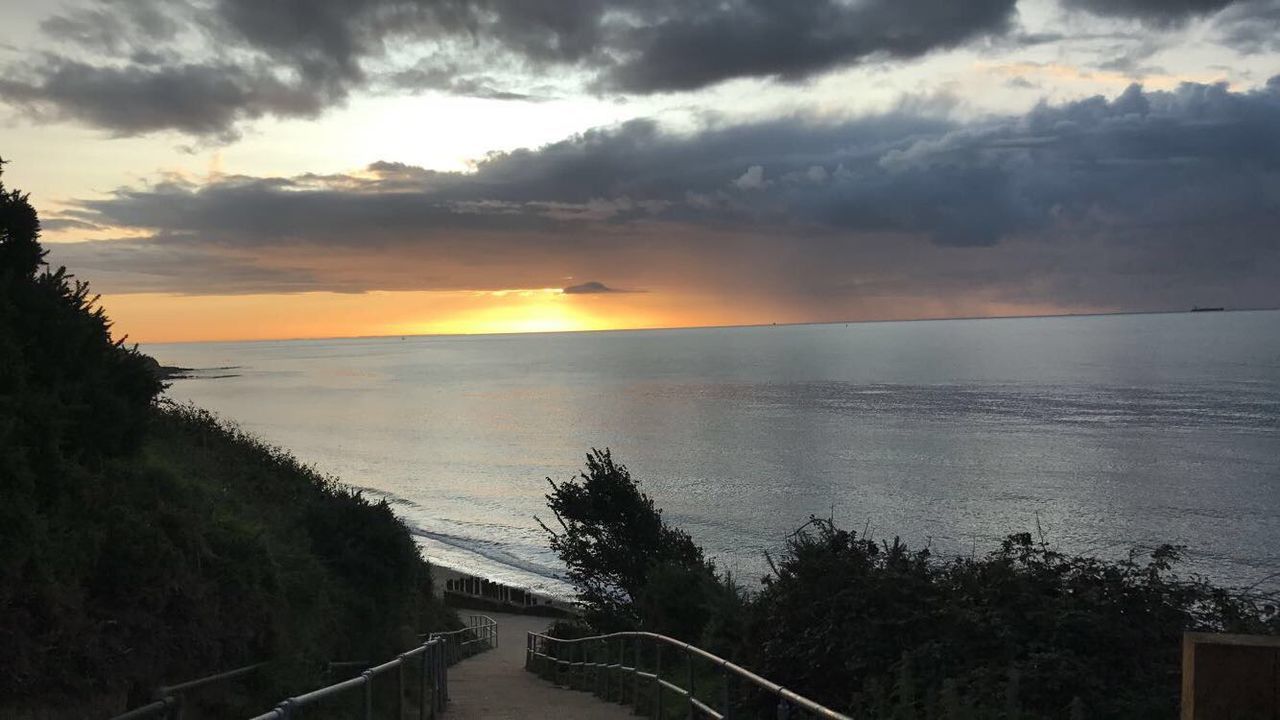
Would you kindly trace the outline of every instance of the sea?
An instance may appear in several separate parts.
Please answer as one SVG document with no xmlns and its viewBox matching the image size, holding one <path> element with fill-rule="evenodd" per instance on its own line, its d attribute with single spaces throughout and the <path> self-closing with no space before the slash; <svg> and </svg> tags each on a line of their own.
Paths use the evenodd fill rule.
<svg viewBox="0 0 1280 720">
<path fill-rule="evenodd" d="M 500 335 L 438 336 L 146 345 L 161 363 L 194 369 L 167 390 L 169 398 L 207 408 L 395 509 L 434 563 L 556 596 L 572 592 L 536 518 L 555 524 L 544 502 L 549 483 L 574 477 L 591 448 L 607 449 L 628 468 L 671 523 L 688 531 L 716 562 L 748 587 L 760 581 L 793 532 L 814 515 L 881 540 L 896 538 L 942 555 L 981 556 L 1012 532 L 1028 532 L 1062 550 L 1118 559 L 1168 542 L 1187 546 L 1179 571 L 1235 586 L 1276 587 L 1280 569 L 1280 310 Z"/>
</svg>

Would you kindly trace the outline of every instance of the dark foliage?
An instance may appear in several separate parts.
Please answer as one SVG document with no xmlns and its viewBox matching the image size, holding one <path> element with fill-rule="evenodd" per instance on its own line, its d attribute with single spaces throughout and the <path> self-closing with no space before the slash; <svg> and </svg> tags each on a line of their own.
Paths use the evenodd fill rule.
<svg viewBox="0 0 1280 720">
<path fill-rule="evenodd" d="M 610 631 L 640 626 L 642 597 L 654 573 L 702 576 L 713 573 L 699 548 L 684 531 L 666 525 L 651 499 L 642 492 L 623 464 L 615 464 L 608 450 L 594 450 L 586 456 L 587 470 L 577 478 L 558 484 L 548 478 L 553 491 L 545 497 L 561 529 L 560 533 L 537 521 L 549 535 L 550 545 L 567 567 L 569 580 L 577 587 L 585 619 L 595 627 Z"/>
<path fill-rule="evenodd" d="M 162 386 L 155 361 L 111 338 L 109 321 L 86 287 L 62 270 L 43 270 L 37 216 L 25 195 L 0 189 L 0 717 L 106 716 L 148 699 L 153 687 L 265 659 L 276 660 L 262 692 L 274 702 L 284 689 L 315 685 L 327 660 L 384 658 L 414 642 L 414 631 L 450 624 L 449 614 L 431 600 L 430 574 L 411 537 L 384 502 L 375 504 L 200 410 L 155 403 Z"/>
<path fill-rule="evenodd" d="M 816 518 L 794 534 L 759 590 L 747 596 L 728 578 L 718 577 L 688 536 L 662 524 L 660 513 L 627 473 L 606 454 L 592 453 L 582 483 L 556 485 L 547 502 L 559 514 L 569 513 L 564 533 L 552 535 L 552 546 L 567 563 L 595 630 L 613 630 L 621 616 L 638 626 L 693 642 L 754 669 L 767 678 L 837 709 L 868 718 L 1166 718 L 1177 713 L 1181 636 L 1185 630 L 1278 634 L 1280 623 L 1272 597 L 1223 589 L 1198 578 L 1182 578 L 1173 571 L 1181 549 L 1168 545 L 1118 561 L 1062 554 L 1024 533 L 1009 536 L 998 549 L 983 557 L 939 559 L 927 549 L 912 549 L 897 540 L 879 543 Z M 680 538 L 680 557 L 697 562 L 670 562 L 657 527 Z M 564 627 L 566 637 L 584 633 L 581 628 Z"/>
<path fill-rule="evenodd" d="M 1280 631 L 1274 608 L 1263 599 L 1235 594 L 1199 579 L 1184 579 L 1172 572 L 1180 549 L 1169 546 L 1158 547 L 1143 560 L 1136 555 L 1120 561 L 1065 555 L 1025 534 L 1010 535 L 997 550 L 984 557 L 941 560 L 896 541 L 881 544 L 816 519 L 790 539 L 785 554 L 752 604 L 752 662 L 775 681 L 839 707 L 874 705 L 875 696 L 907 672 L 922 704 L 927 691 L 937 697 L 944 687 L 978 708 L 1002 707 L 1012 683 L 1025 717 L 1067 717 L 1074 698 L 1080 698 L 1090 718 L 1171 718 L 1177 708 L 1181 634 L 1188 630 L 1269 633 Z"/>
</svg>

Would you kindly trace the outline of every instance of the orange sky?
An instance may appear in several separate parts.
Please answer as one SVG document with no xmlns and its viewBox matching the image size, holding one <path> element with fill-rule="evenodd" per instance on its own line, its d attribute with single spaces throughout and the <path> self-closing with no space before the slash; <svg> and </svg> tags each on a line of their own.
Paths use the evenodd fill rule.
<svg viewBox="0 0 1280 720">
<path fill-rule="evenodd" d="M 773 304 L 759 298 L 627 293 L 596 295 L 567 295 L 556 289 L 486 292 L 382 291 L 354 294 L 319 292 L 288 294 L 211 296 L 146 293 L 112 295 L 101 298 L 118 336 L 127 334 L 130 341 L 143 343 L 396 335 L 541 332 L 786 323 L 817 321 L 1058 314 L 1065 309 L 1051 305 L 1015 304 L 980 298 L 956 301 L 902 297 L 873 300 L 860 308 L 837 308 L 815 317 L 810 311 Z"/>
<path fill-rule="evenodd" d="M 676 298 L 639 293 L 604 295 L 567 295 L 556 289 L 501 291 L 378 291 L 355 294 L 320 292 L 289 294 L 205 296 L 144 293 L 113 295 L 102 300 L 119 333 L 127 333 L 134 342 L 159 342 L 389 335 L 545 332 L 756 323 L 752 308 L 719 307 L 715 298 Z M 698 303 L 697 308 L 685 306 L 690 301 Z M 789 315 L 783 321 L 799 319 Z"/>
<path fill-rule="evenodd" d="M 724 56 L 657 52 L 648 40 L 665 23 L 698 22 L 680 11 L 618 23 L 607 3 L 528 14 L 521 3 L 460 3 L 475 23 L 442 23 L 428 7 L 416 23 L 380 23 L 377 2 L 337 3 L 333 14 L 316 14 L 307 3 L 261 3 L 263 13 L 234 13 L 235 3 L 150 2 L 147 24 L 129 3 L 71 2 L 10 3 L 0 27 L 0 106 L 5 184 L 28 193 L 39 210 L 51 267 L 64 266 L 99 293 L 118 334 L 142 342 L 582 330 L 1080 313 L 1208 306 L 1259 307 L 1277 305 L 1273 159 L 1279 53 L 1254 37 L 1271 20 L 1260 3 L 1114 3 L 1026 0 L 918 20 L 917 52 L 899 53 L 900 16 L 868 10 L 878 3 L 832 3 L 833 23 L 761 18 L 790 50 L 763 54 L 749 41 Z M 601 44 L 591 54 L 553 59 L 531 49 L 569 28 Z M 563 293 L 587 282 L 635 292 Z M 732 27 L 743 7 L 725 2 L 714 13 Z M 816 36 L 834 52 L 812 52 Z"/>
</svg>

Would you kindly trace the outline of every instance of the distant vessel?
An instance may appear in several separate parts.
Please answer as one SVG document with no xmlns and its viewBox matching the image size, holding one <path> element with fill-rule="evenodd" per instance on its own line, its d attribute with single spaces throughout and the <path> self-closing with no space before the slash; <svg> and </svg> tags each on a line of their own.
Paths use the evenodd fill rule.
<svg viewBox="0 0 1280 720">
<path fill-rule="evenodd" d="M 1190 312 L 1220 312 L 1224 311 L 1224 307 L 1206 307 L 1194 306 Z"/>
</svg>

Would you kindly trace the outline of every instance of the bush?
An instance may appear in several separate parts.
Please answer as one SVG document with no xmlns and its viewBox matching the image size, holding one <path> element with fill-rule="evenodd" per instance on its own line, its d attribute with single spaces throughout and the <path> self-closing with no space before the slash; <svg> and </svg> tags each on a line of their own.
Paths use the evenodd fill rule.
<svg viewBox="0 0 1280 720">
<path fill-rule="evenodd" d="M 1229 591 L 1199 578 L 1182 578 L 1174 572 L 1181 548 L 1164 546 L 1117 561 L 1064 554 L 1024 533 L 1012 535 L 983 558 L 941 558 L 898 541 L 874 541 L 815 518 L 792 535 L 759 590 L 747 595 L 727 577 L 719 577 L 689 536 L 665 525 L 658 510 L 626 470 L 606 453 L 593 452 L 580 482 L 555 485 L 547 500 L 565 531 L 550 537 L 578 587 L 593 632 L 631 626 L 671 635 L 749 667 L 769 679 L 835 709 L 870 718 L 1165 718 L 1175 714 L 1178 699 L 1181 636 L 1185 630 L 1280 634 L 1274 597 Z"/>
<path fill-rule="evenodd" d="M 979 711 L 992 712 L 1009 704 L 1011 692 L 1024 717 L 1066 717 L 1073 703 L 1081 701 L 1092 718 L 1170 717 L 1177 708 L 1181 634 L 1185 631 L 1272 633 L 1279 631 L 1274 607 L 1257 598 L 1236 595 L 1200 579 L 1182 579 L 1172 572 L 1179 548 L 1160 546 L 1147 557 L 1113 561 L 1062 554 L 1024 533 L 1008 536 L 999 549 L 982 558 L 936 559 L 926 550 L 911 550 L 898 541 L 877 543 L 817 519 L 790 539 L 785 554 L 752 602 L 752 629 L 744 648 L 758 648 L 750 660 L 770 679 L 838 708 L 875 708 L 887 689 L 907 690 L 920 711 L 946 689 Z"/>
<path fill-rule="evenodd" d="M 635 628 L 641 621 L 640 599 L 655 568 L 664 568 L 664 572 L 707 574 L 714 570 L 686 532 L 666 525 L 651 499 L 641 491 L 624 465 L 614 463 L 609 451 L 592 450 L 586 457 L 587 469 L 579 477 L 559 484 L 547 478 L 552 490 L 545 498 L 562 531 L 555 532 L 539 519 L 539 523 L 548 534 L 551 547 L 565 564 L 569 580 L 579 589 L 578 600 L 588 623 L 605 632 Z"/>
<path fill-rule="evenodd" d="M 457 626 L 456 618 L 432 599 L 430 573 L 411 536 L 384 502 L 376 504 L 201 410 L 154 402 L 162 387 L 156 362 L 112 337 L 110 322 L 86 286 L 60 269 L 43 271 L 38 219 L 26 196 L 0 187 L 0 648 L 0 717 L 107 716 L 149 700 L 153 687 L 264 660 L 275 660 L 257 699 L 223 712 L 261 709 L 287 693 L 316 686 L 330 660 L 380 660 L 415 644 L 417 631 Z"/>
</svg>

